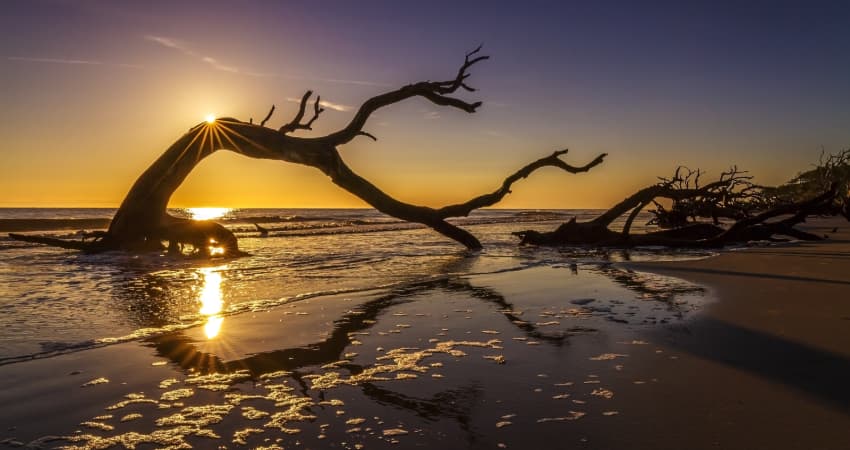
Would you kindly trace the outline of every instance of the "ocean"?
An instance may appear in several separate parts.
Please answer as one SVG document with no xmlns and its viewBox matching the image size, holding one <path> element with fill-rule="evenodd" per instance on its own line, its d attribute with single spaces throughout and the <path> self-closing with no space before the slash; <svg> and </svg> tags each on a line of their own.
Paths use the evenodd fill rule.
<svg viewBox="0 0 850 450">
<path fill-rule="evenodd" d="M 520 247 L 511 232 L 530 229 L 548 231 L 575 216 L 580 221 L 594 217 L 599 210 L 482 210 L 453 221 L 479 237 L 485 250 L 468 253 L 462 246 L 425 227 L 391 218 L 371 209 L 174 209 L 174 215 L 199 218 L 213 216 L 237 235 L 242 249 L 251 255 L 232 259 L 204 259 L 153 254 L 109 253 L 90 255 L 11 240 L 8 232 L 45 234 L 68 239 L 80 239 L 79 230 L 105 229 L 116 209 L 0 208 L 0 365 L 147 338 L 182 329 L 202 326 L 209 337 L 216 334 L 226 316 L 266 310 L 303 299 L 388 288 L 443 278 L 518 270 L 542 266 L 560 267 L 579 266 L 597 267 L 617 261 L 695 258 L 709 255 L 698 251 L 675 251 L 648 248 L 622 251 L 576 248 L 548 248 Z M 268 236 L 261 236 L 254 223 L 269 230 Z"/>
</svg>

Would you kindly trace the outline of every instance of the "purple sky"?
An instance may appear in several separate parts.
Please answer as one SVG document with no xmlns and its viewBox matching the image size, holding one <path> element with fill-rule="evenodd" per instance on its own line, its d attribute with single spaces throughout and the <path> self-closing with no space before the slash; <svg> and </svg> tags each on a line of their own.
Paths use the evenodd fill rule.
<svg viewBox="0 0 850 450">
<path fill-rule="evenodd" d="M 465 97 L 485 102 L 479 113 L 470 115 L 415 100 L 380 111 L 366 126 L 380 141 L 358 140 L 340 150 L 354 168 L 404 200 L 438 205 L 460 200 L 496 187 L 504 176 L 526 163 L 559 148 L 570 147 L 569 161 L 582 164 L 603 151 L 612 156 L 589 175 L 569 176 L 551 169 L 517 185 L 504 207 L 604 207 L 683 164 L 715 174 L 733 164 L 752 171 L 761 183 L 780 183 L 817 160 L 820 150 L 835 151 L 850 146 L 850 2 L 592 2 L 521 2 L 214 2 L 28 1 L 3 1 L 0 30 L 0 206 L 116 206 L 137 175 L 171 143 L 208 113 L 244 118 L 262 116 L 272 103 L 279 105 L 275 125 L 289 120 L 303 91 L 313 89 L 329 102 L 329 111 L 318 122 L 315 133 L 329 132 L 346 122 L 353 108 L 372 95 L 418 80 L 452 78 L 466 51 L 482 43 L 491 60 L 474 67 L 471 83 L 480 90 Z M 337 188 L 314 169 L 221 154 L 204 162 L 172 199 L 176 206 L 363 206 L 359 201 Z"/>
</svg>

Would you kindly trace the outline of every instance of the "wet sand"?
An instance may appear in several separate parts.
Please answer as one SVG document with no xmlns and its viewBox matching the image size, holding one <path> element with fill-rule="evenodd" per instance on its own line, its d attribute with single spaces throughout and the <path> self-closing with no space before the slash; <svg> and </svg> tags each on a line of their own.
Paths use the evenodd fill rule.
<svg viewBox="0 0 850 450">
<path fill-rule="evenodd" d="M 670 263 L 620 263 L 600 266 L 542 267 L 462 277 L 444 277 L 404 287 L 306 300 L 265 311 L 226 317 L 220 322 L 159 337 L 0 367 L 0 438 L 8 447 L 20 444 L 104 448 L 111 446 L 223 448 L 619 448 L 846 449 L 850 427 L 850 239 L 846 223 L 819 222 L 812 229 L 830 234 L 833 225 L 843 228 L 827 242 L 732 251 L 706 260 Z"/>
<path fill-rule="evenodd" d="M 748 249 L 698 261 L 641 264 L 640 268 L 681 278 L 708 286 L 719 300 L 708 307 L 691 323 L 655 330 L 647 338 L 678 357 L 649 367 L 641 362 L 636 370 L 655 370 L 665 378 L 664 385 L 649 386 L 650 397 L 659 399 L 621 430 L 624 435 L 641 436 L 643 430 L 665 424 L 659 432 L 659 448 L 676 448 L 677 444 L 691 448 L 840 449 L 850 446 L 850 274 L 850 227 L 845 220 L 812 220 L 807 231 L 831 237 L 828 241 Z M 652 401 L 642 395 L 623 400 L 637 402 Z"/>
</svg>

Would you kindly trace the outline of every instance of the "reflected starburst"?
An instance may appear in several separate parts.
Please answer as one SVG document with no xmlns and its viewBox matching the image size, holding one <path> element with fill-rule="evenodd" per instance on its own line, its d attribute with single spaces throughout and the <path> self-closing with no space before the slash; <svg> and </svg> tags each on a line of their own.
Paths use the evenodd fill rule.
<svg viewBox="0 0 850 450">
<path fill-rule="evenodd" d="M 207 318 L 204 328 L 205 333 L 208 339 L 214 339 L 219 333 L 224 319 L 221 315 L 223 308 L 223 302 L 221 286 L 222 280 L 221 270 L 226 269 L 227 265 L 213 268 L 201 268 L 200 271 L 203 277 L 203 283 L 199 297 L 200 307 L 199 313 Z"/>
<path fill-rule="evenodd" d="M 221 328 L 224 318 L 217 315 L 215 315 L 208 318 L 206 323 L 204 326 L 204 332 L 208 339 L 212 339 L 216 337 L 220 332 Z"/>
</svg>

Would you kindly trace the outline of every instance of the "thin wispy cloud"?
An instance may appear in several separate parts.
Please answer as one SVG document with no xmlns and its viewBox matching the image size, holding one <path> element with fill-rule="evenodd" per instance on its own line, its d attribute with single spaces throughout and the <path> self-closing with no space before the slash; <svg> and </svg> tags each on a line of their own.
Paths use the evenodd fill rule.
<svg viewBox="0 0 850 450">
<path fill-rule="evenodd" d="M 187 56 L 191 57 L 209 65 L 213 68 L 217 70 L 233 73 L 243 73 L 238 67 L 225 64 L 213 57 L 201 54 L 191 49 L 189 45 L 175 39 L 167 37 L 152 35 L 145 35 L 144 38 L 149 41 L 153 42 L 169 49 L 175 50 Z"/>
<path fill-rule="evenodd" d="M 227 64 L 212 56 L 201 54 L 192 49 L 189 44 L 173 38 L 153 35 L 144 35 L 145 39 L 167 48 L 177 51 L 183 54 L 206 64 L 217 70 L 231 73 L 257 77 L 274 76 L 274 74 L 266 74 L 248 70 L 244 70 L 232 65 Z"/>
<path fill-rule="evenodd" d="M 376 86 L 385 87 L 390 85 L 382 83 L 358 80 L 350 80 L 344 79 L 298 76 L 293 75 L 259 72 L 238 67 L 225 63 L 213 56 L 202 54 L 192 49 L 190 45 L 180 40 L 168 37 L 152 35 L 144 35 L 145 39 L 162 46 L 176 51 L 209 65 L 216 70 L 237 74 L 255 77 L 278 77 L 292 79 L 306 80 L 338 84 L 345 84 L 367 86 Z M 338 109 L 329 104 L 328 107 L 332 109 Z M 343 105 L 336 105 L 340 107 L 346 107 Z"/>
<path fill-rule="evenodd" d="M 142 65 L 119 63 L 107 62 L 96 60 L 66 59 L 62 58 L 48 58 L 32 57 L 15 56 L 11 57 L 7 57 L 6 60 L 34 63 L 62 64 L 69 65 L 85 65 L 108 66 L 128 68 L 142 68 Z"/>
<path fill-rule="evenodd" d="M 320 101 L 320 106 L 337 111 L 344 112 L 350 111 L 354 108 L 351 106 L 337 103 L 329 102 L 325 100 Z M 286 101 L 300 104 L 301 99 L 291 97 L 287 97 Z"/>
<path fill-rule="evenodd" d="M 159 44 L 166 47 L 180 50 L 185 52 L 186 50 L 179 44 L 175 40 L 168 38 L 159 36 L 149 35 L 144 36 L 145 39 Z"/>
<path fill-rule="evenodd" d="M 213 67 L 218 70 L 235 73 L 240 73 L 239 69 L 233 66 L 228 66 L 221 63 L 214 58 L 206 56 L 208 57 L 202 57 L 202 61 L 209 64 Z"/>
<path fill-rule="evenodd" d="M 374 82 L 358 80 L 352 80 L 302 76 L 282 74 L 258 74 L 255 76 L 266 76 L 283 78 L 297 80 L 305 80 L 313 82 L 337 84 L 343 84 L 363 86 L 386 87 L 393 87 L 394 85 L 386 83 Z"/>
<path fill-rule="evenodd" d="M 330 83 L 347 84 L 367 86 L 386 87 L 392 86 L 391 84 L 385 83 L 374 82 L 357 80 L 335 79 L 331 78 L 314 78 L 314 80 L 319 81 Z M 306 77 L 291 77 L 294 78 L 308 78 Z"/>
</svg>

